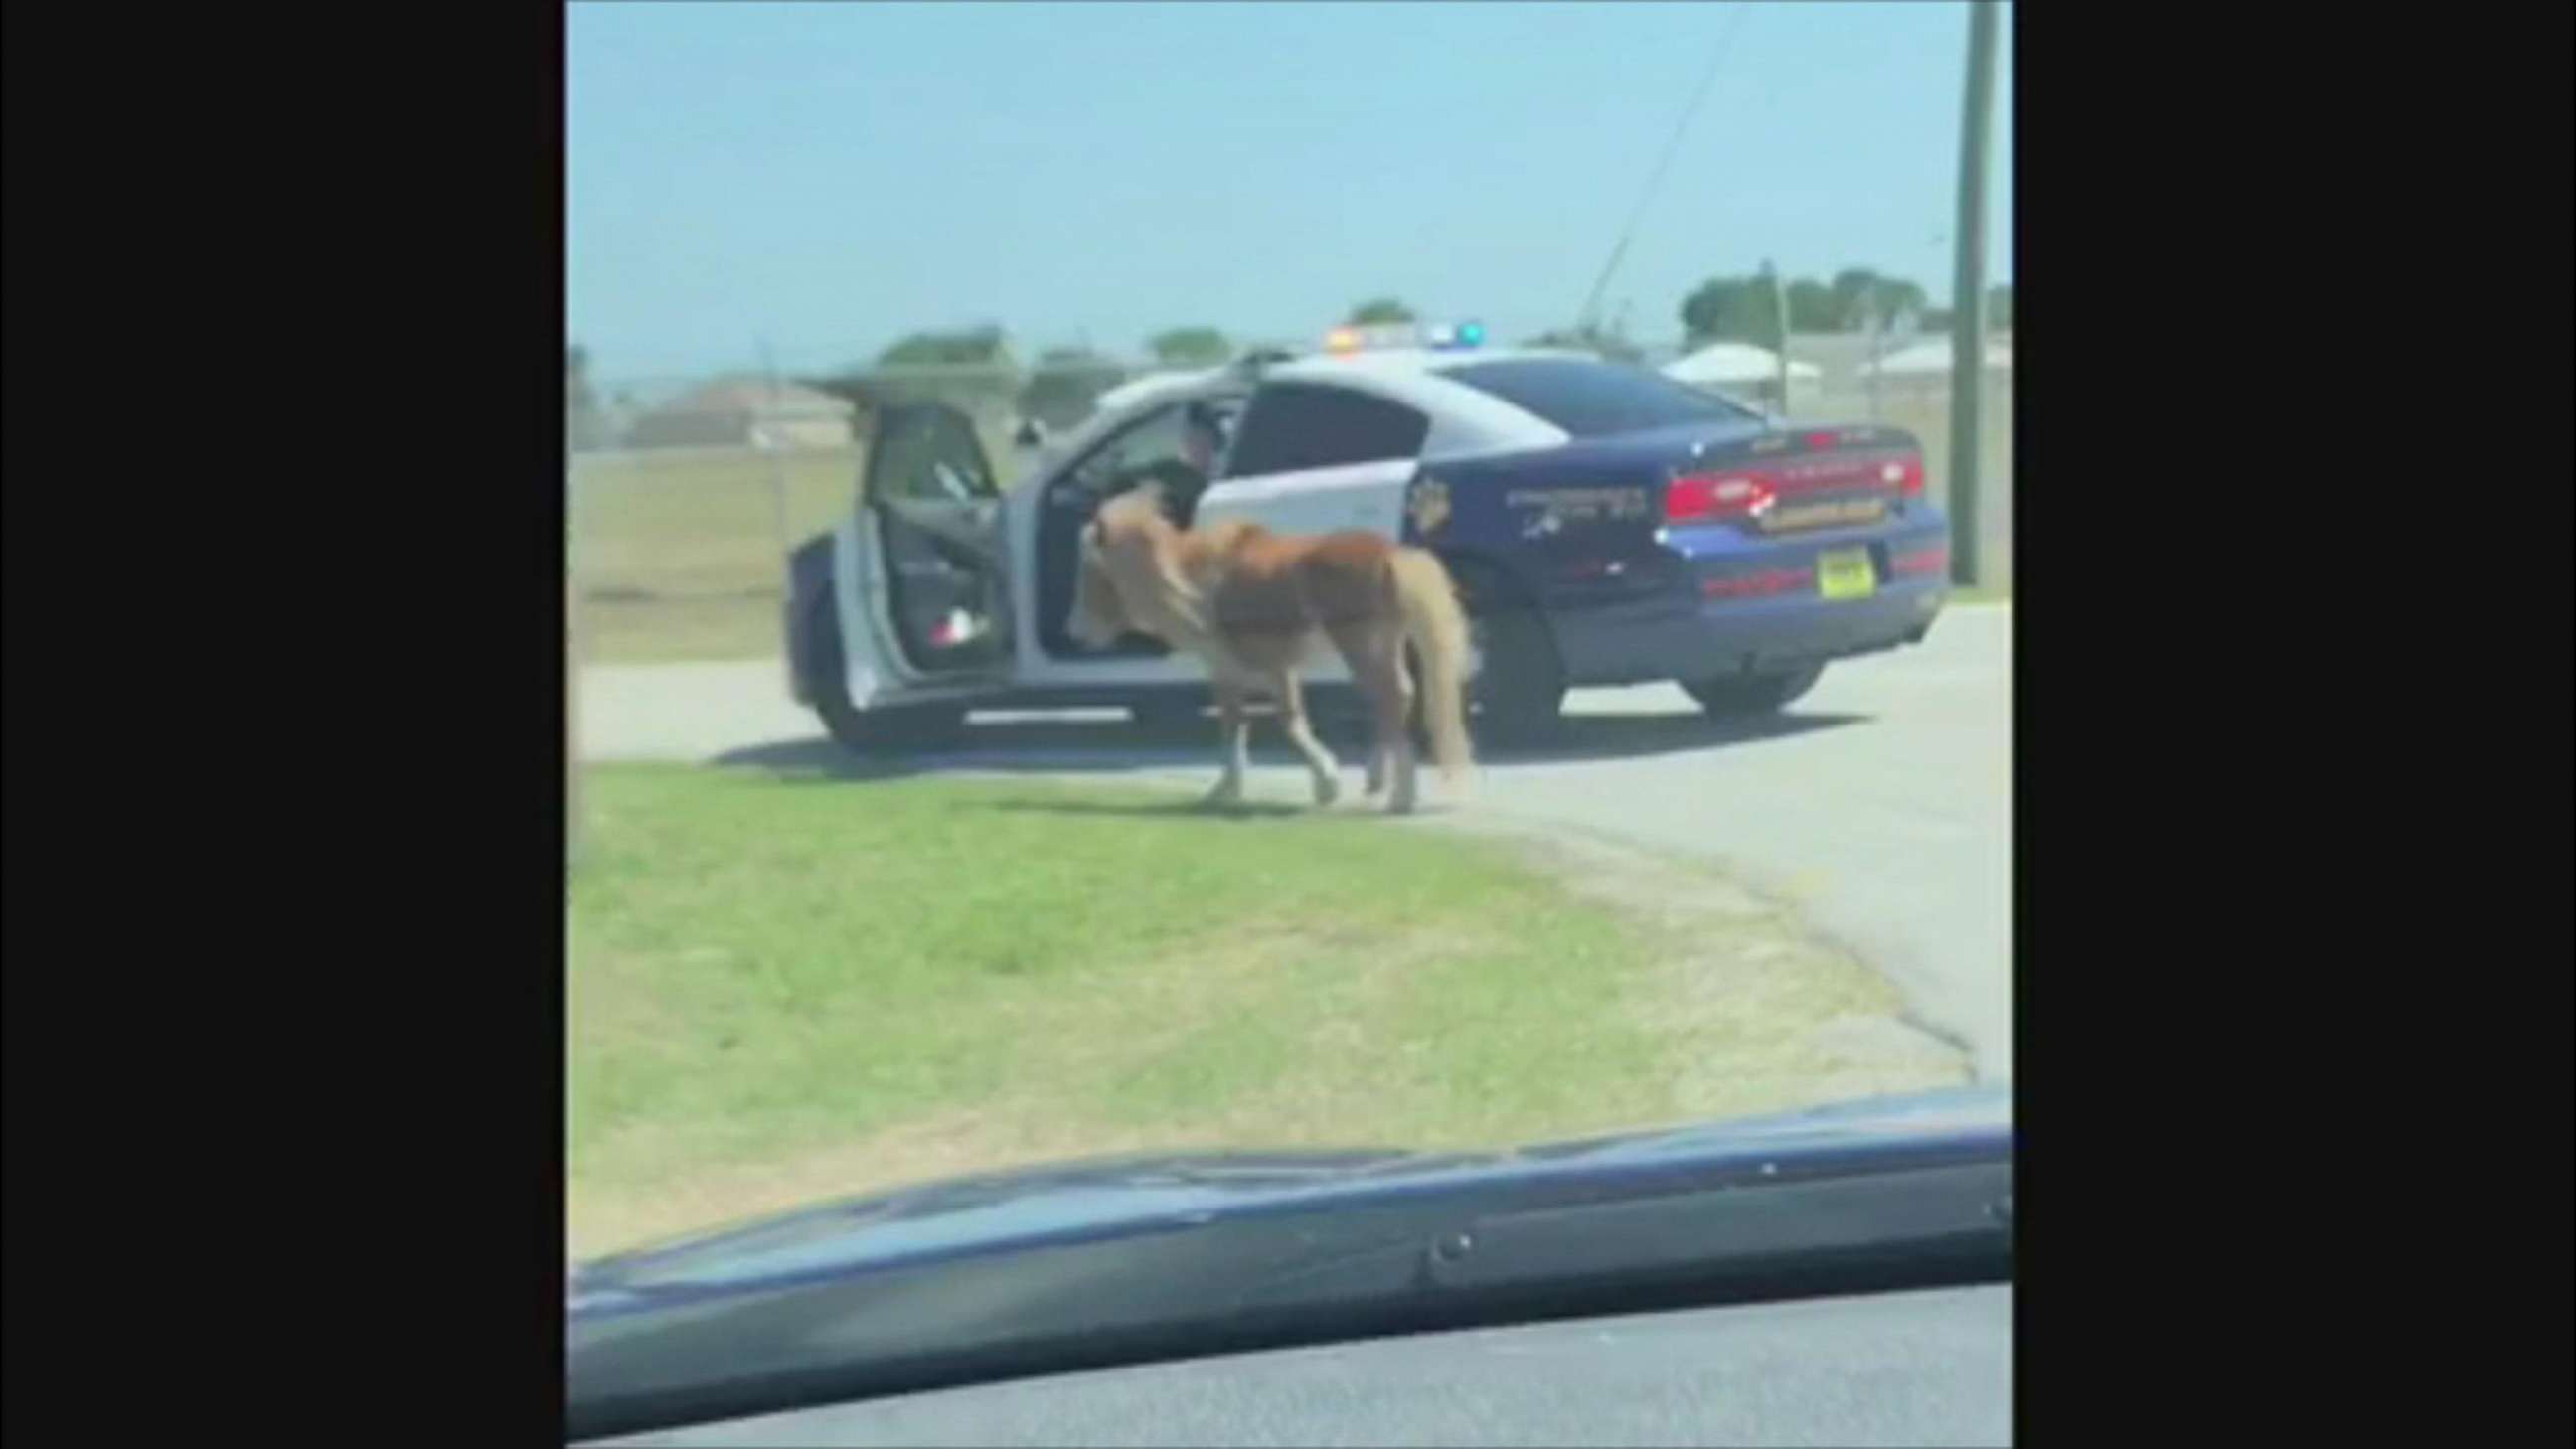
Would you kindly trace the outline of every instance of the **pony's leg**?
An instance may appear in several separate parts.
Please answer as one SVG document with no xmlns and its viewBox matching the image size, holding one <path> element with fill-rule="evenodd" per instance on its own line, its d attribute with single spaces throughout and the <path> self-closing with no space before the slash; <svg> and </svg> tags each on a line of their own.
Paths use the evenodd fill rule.
<svg viewBox="0 0 2576 1449">
<path fill-rule="evenodd" d="M 1365 794 L 1373 799 L 1387 788 L 1392 757 L 1391 735 L 1384 716 L 1386 711 L 1381 701 L 1390 687 L 1384 670 L 1362 650 L 1352 661 L 1356 666 L 1351 672 L 1367 698 L 1371 714 L 1372 733 L 1370 755 L 1366 773 Z M 1402 702 L 1399 696 L 1397 733 L 1401 733 Z M 1401 688 L 1401 672 L 1400 668 L 1395 673 L 1395 687 Z"/>
<path fill-rule="evenodd" d="M 1241 799 L 1248 754 L 1248 720 L 1244 707 L 1243 690 L 1231 683 L 1218 679 L 1213 690 L 1219 715 L 1223 774 L 1204 802 L 1211 805 L 1235 803 Z"/>
<path fill-rule="evenodd" d="M 1401 632 L 1392 628 L 1382 631 L 1373 629 L 1352 639 L 1344 654 L 1371 707 L 1374 738 L 1370 771 L 1373 794 L 1392 774 L 1393 790 L 1389 797 L 1389 811 L 1401 814 L 1414 808 L 1416 793 L 1413 750 L 1407 726 L 1411 705 L 1412 687 L 1403 660 Z"/>
<path fill-rule="evenodd" d="M 1407 813 L 1415 808 L 1417 795 L 1416 756 L 1412 736 L 1408 728 L 1412 691 L 1399 640 L 1390 640 L 1384 652 L 1382 702 L 1378 705 L 1380 749 L 1391 758 L 1392 785 L 1387 806 L 1392 813 Z"/>
<path fill-rule="evenodd" d="M 1417 799 L 1416 756 L 1411 736 L 1404 727 L 1399 716 L 1393 739 L 1388 747 L 1393 759 L 1393 786 L 1389 796 L 1388 810 L 1392 813 L 1408 813 L 1415 808 Z"/>
<path fill-rule="evenodd" d="M 1273 681 L 1273 691 L 1280 704 L 1283 727 L 1288 737 L 1308 762 L 1317 806 L 1330 806 L 1338 797 L 1338 763 L 1314 736 L 1303 707 L 1301 682 L 1294 668 L 1280 671 Z"/>
<path fill-rule="evenodd" d="M 1373 629 L 1363 626 L 1343 625 L 1329 630 L 1330 637 L 1371 709 L 1372 739 L 1366 767 L 1364 794 L 1373 799 L 1386 789 L 1391 759 L 1389 736 L 1379 711 L 1379 700 L 1388 688 L 1380 656 L 1385 652 Z M 1396 687 L 1403 687 L 1400 663 L 1395 672 Z M 1405 707 L 1399 702 L 1399 718 Z"/>
</svg>

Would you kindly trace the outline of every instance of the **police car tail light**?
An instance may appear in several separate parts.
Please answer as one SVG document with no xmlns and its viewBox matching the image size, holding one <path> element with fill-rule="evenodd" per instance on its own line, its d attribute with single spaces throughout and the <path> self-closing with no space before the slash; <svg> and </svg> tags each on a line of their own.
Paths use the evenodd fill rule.
<svg viewBox="0 0 2576 1449">
<path fill-rule="evenodd" d="M 1925 491 L 1926 475 L 1924 464 L 1920 455 L 1910 453 L 1885 465 L 1882 472 L 1883 480 L 1896 486 L 1901 497 L 1912 498 L 1921 496 Z"/>
<path fill-rule="evenodd" d="M 1668 483 L 1665 501 L 1665 522 L 1673 523 L 1757 516 L 1768 509 L 1777 498 L 1777 483 L 1765 474 L 1750 472 L 1678 475 Z"/>
</svg>

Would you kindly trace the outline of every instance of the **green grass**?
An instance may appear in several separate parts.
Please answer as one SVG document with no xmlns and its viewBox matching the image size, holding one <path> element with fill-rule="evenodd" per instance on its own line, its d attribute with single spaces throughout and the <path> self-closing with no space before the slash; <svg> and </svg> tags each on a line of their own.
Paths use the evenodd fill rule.
<svg viewBox="0 0 2576 1449">
<path fill-rule="evenodd" d="M 1167 795 L 980 779 L 804 780 L 678 767 L 606 766 L 585 771 L 586 856 L 572 884 L 569 1160 L 575 1243 L 589 1249 L 837 1191 L 1040 1157 L 1186 1146 L 1493 1142 L 1604 1129 L 1674 1115 L 1677 1083 L 1706 1072 L 1709 1045 L 1747 1035 L 1744 1021 L 1681 1032 L 1688 1004 L 1673 996 L 1671 931 L 1537 874 L 1510 842 L 1409 827 L 1363 812 L 1204 815 Z M 1786 997 L 1805 1016 L 1830 1013 L 1871 990 L 1833 969 L 1806 970 Z"/>
</svg>

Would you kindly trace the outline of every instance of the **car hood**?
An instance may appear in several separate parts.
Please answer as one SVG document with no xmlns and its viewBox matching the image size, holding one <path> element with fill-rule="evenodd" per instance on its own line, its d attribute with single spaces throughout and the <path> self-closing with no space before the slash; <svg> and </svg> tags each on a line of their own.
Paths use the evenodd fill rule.
<svg viewBox="0 0 2576 1449">
<path fill-rule="evenodd" d="M 1088 1159 L 957 1178 L 834 1201 L 591 1261 L 570 1273 L 568 1310 L 575 1319 L 648 1307 L 653 1304 L 981 1254 L 1329 1206 L 1359 1208 L 1428 1191 L 1461 1192 L 1597 1177 L 1608 1180 L 1669 1172 L 1805 1173 L 1840 1164 L 1862 1171 L 1876 1158 L 1913 1159 L 1927 1150 L 2008 1155 L 2011 1143 L 2011 1097 L 2007 1087 L 1989 1086 L 1863 1100 L 1745 1119 L 1633 1131 L 1477 1153 L 1374 1151 L 1243 1152 Z"/>
</svg>

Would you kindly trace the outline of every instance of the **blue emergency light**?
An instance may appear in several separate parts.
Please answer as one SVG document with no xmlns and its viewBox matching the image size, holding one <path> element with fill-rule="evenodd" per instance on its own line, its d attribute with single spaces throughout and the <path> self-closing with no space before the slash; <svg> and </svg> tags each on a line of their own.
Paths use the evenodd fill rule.
<svg viewBox="0 0 2576 1449">
<path fill-rule="evenodd" d="M 1397 324 L 1364 327 L 1345 324 L 1326 333 L 1325 349 L 1332 354 L 1344 355 L 1381 348 L 1420 346 L 1435 350 L 1480 347 L 1486 335 L 1481 322 L 1468 322 L 1456 324 Z"/>
</svg>

